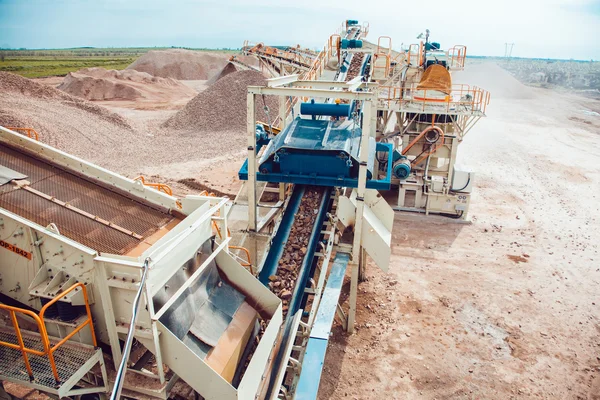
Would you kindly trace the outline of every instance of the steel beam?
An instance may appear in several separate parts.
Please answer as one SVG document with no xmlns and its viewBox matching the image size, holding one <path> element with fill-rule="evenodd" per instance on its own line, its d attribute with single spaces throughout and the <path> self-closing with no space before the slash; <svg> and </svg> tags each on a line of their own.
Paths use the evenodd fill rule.
<svg viewBox="0 0 600 400">
<path fill-rule="evenodd" d="M 336 98 L 351 100 L 369 101 L 376 100 L 377 95 L 372 92 L 357 92 L 337 91 L 333 92 L 330 90 L 301 88 L 277 87 L 271 88 L 259 86 L 248 86 L 248 97 L 252 94 L 257 95 L 293 96 L 298 97 L 321 98 L 329 98 L 333 96 Z M 250 120 L 250 109 L 248 115 L 248 120 Z M 251 113 L 254 113 L 253 108 Z"/>
<path fill-rule="evenodd" d="M 256 186 L 256 136 L 255 103 L 255 94 L 249 90 L 252 88 L 248 86 L 247 103 L 247 119 L 248 159 L 248 183 L 247 187 L 248 203 L 248 227 L 249 231 L 257 232 L 257 209 Z"/>
</svg>

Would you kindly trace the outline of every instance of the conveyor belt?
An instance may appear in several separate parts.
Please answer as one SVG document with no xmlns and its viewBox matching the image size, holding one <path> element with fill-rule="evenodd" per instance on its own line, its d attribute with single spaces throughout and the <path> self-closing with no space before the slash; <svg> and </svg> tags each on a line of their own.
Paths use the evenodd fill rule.
<svg viewBox="0 0 600 400">
<path fill-rule="evenodd" d="M 327 212 L 330 206 L 331 188 L 300 185 L 296 185 L 289 201 L 258 279 L 270 287 L 272 291 L 282 299 L 286 321 L 283 334 L 284 342 L 293 335 L 291 320 L 305 303 L 306 299 L 305 289 L 316 264 L 315 253 L 321 234 L 322 226 Z M 275 381 L 275 377 L 282 366 L 285 357 L 283 345 L 276 354 L 274 365 L 271 371 L 271 381 Z M 278 386 L 269 389 L 279 391 Z"/>
<path fill-rule="evenodd" d="M 4 144 L 0 144 L 0 165 L 25 175 L 30 183 L 29 187 L 133 232 L 145 239 L 174 219 L 168 212 L 141 202 L 76 175 L 48 162 Z M 140 243 L 140 239 L 119 231 L 30 192 L 18 188 L 11 184 L 0 186 L 0 207 L 43 226 L 53 223 L 57 226 L 61 234 L 97 251 L 115 254 L 125 254 Z"/>
</svg>

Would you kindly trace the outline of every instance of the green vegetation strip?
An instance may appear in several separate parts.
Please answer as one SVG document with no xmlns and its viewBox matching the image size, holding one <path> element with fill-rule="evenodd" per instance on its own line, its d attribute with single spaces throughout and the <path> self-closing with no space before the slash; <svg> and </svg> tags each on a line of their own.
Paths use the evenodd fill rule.
<svg viewBox="0 0 600 400">
<path fill-rule="evenodd" d="M 84 68 L 99 67 L 119 70 L 124 69 L 143 54 L 151 50 L 161 50 L 166 48 L 78 48 L 76 49 L 38 50 L 0 50 L 0 71 L 12 72 L 28 78 L 34 78 L 54 76 L 63 76 Z M 211 50 L 221 52 L 230 52 L 226 50 Z"/>
</svg>

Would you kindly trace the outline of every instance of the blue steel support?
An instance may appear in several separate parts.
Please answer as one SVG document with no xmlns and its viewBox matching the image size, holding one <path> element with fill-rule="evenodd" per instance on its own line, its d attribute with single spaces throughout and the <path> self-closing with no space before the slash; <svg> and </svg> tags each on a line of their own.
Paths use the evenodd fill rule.
<svg viewBox="0 0 600 400">
<path fill-rule="evenodd" d="M 280 183 L 293 183 L 301 185 L 309 185 L 356 188 L 358 185 L 358 178 L 339 178 L 331 176 L 301 175 L 278 173 L 272 173 L 266 174 L 261 172 L 257 172 L 257 181 Z M 382 151 L 387 153 L 388 158 L 386 174 L 385 178 L 380 180 L 372 179 L 367 180 L 366 187 L 370 189 L 387 190 L 391 189 L 391 184 L 393 157 L 393 145 L 388 143 L 377 143 L 376 147 L 376 151 Z M 248 168 L 246 159 L 239 172 L 238 175 L 241 180 L 248 180 Z M 327 166 L 323 166 L 325 171 Z"/>
<path fill-rule="evenodd" d="M 326 352 L 332 324 L 335 316 L 346 269 L 350 259 L 350 254 L 344 253 L 337 253 L 333 263 L 331 269 L 322 297 L 314 324 L 312 328 L 303 361 L 301 373 L 295 393 L 295 399 L 300 400 L 313 400 L 317 398 L 320 381 Z"/>
</svg>

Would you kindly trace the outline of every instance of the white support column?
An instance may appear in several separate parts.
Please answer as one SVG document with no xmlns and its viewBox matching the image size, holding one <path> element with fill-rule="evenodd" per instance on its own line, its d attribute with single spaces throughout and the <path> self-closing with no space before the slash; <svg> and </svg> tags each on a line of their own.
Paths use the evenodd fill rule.
<svg viewBox="0 0 600 400">
<path fill-rule="evenodd" d="M 356 204 L 356 212 L 354 234 L 352 253 L 351 269 L 350 310 L 349 308 L 347 331 L 351 334 L 354 330 L 354 326 L 356 311 L 357 293 L 359 278 L 359 266 L 361 255 L 361 250 L 364 203 L 364 198 L 366 191 L 367 165 L 369 150 L 369 139 L 374 133 L 376 126 L 376 111 L 375 104 L 370 101 L 363 102 L 363 123 L 359 157 L 359 171 Z"/>
<path fill-rule="evenodd" d="M 256 187 L 256 173 L 257 169 L 256 162 L 256 137 L 255 104 L 254 106 L 255 96 L 253 93 L 247 93 L 247 128 L 248 150 L 248 182 L 247 186 L 248 202 L 248 229 L 251 231 L 256 231 L 257 227 L 257 210 Z"/>
<path fill-rule="evenodd" d="M 122 358 L 122 354 L 119 337 L 116 328 L 116 324 L 114 310 L 110 290 L 107 283 L 108 281 L 108 276 L 106 272 L 106 266 L 104 263 L 100 263 L 95 269 L 97 274 L 96 284 L 100 295 L 100 301 L 101 301 L 110 344 L 114 367 L 117 371 Z"/>
<path fill-rule="evenodd" d="M 364 248 L 362 246 L 360 251 L 359 266 L 359 282 L 362 282 L 366 280 L 366 272 L 367 254 Z"/>
<path fill-rule="evenodd" d="M 154 352 L 158 373 L 160 383 L 164 385 L 165 379 L 166 380 L 162 356 L 162 351 L 160 346 L 159 335 L 156 324 L 156 320 L 153 318 L 155 314 L 154 306 L 150 292 L 150 288 L 147 284 L 144 293 L 146 302 L 146 306 L 150 315 L 150 319 L 152 335 L 153 338 Z"/>
<path fill-rule="evenodd" d="M 451 147 L 450 158 L 448 166 L 448 173 L 447 177 L 448 181 L 448 184 L 451 189 L 452 185 L 452 182 L 454 170 L 454 166 L 456 162 L 457 153 L 458 141 L 456 137 L 455 137 L 451 139 Z"/>
<path fill-rule="evenodd" d="M 287 122 L 286 119 L 286 102 L 287 96 L 280 96 L 278 97 L 279 105 L 279 115 L 280 123 L 279 127 L 282 131 L 285 127 Z"/>
<path fill-rule="evenodd" d="M 283 133 L 287 123 L 286 116 L 286 100 L 289 96 L 278 96 L 279 104 L 279 113 L 280 123 L 279 127 Z M 279 200 L 284 202 L 285 198 L 285 183 L 279 183 Z"/>
</svg>

